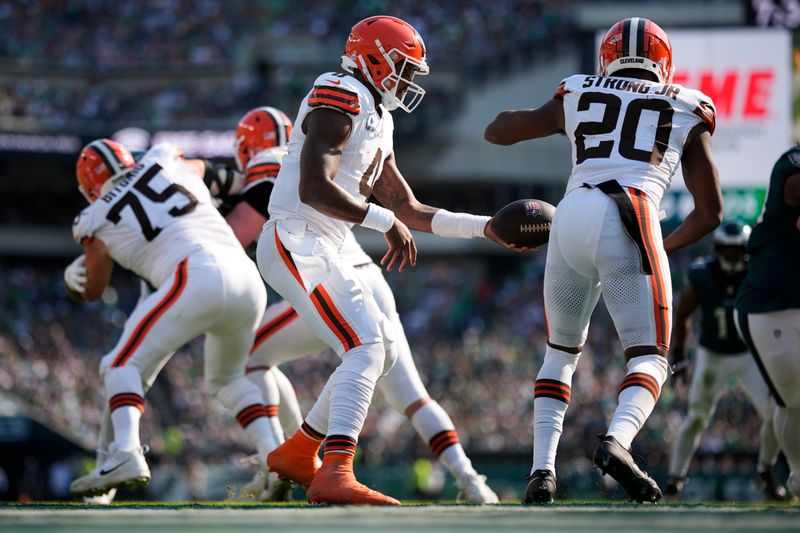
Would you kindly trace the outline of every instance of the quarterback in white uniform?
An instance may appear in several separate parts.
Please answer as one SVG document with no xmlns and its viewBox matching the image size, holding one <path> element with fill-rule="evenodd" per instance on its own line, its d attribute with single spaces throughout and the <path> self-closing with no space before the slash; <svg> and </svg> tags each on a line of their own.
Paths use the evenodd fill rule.
<svg viewBox="0 0 800 533">
<path fill-rule="evenodd" d="M 450 417 L 427 393 L 414 363 L 396 308 L 394 297 L 379 268 L 363 250 L 349 230 L 340 251 L 341 259 L 356 268 L 366 287 L 370 289 L 380 309 L 391 321 L 395 329 L 398 352 L 397 362 L 385 378 L 378 382 L 378 387 L 396 411 L 407 416 L 421 436 L 450 470 L 457 482 L 463 499 L 472 503 L 494 503 L 498 501 L 496 494 L 486 485 L 485 478 L 476 472 L 461 445 Z M 238 123 L 236 135 L 236 167 L 244 172 L 242 193 L 230 198 L 229 203 L 236 202 L 226 217 L 243 246 L 248 247 L 269 217 L 267 206 L 286 148 L 292 124 L 282 112 L 270 107 L 259 107 L 248 112 Z M 293 433 L 302 425 L 302 416 L 291 383 L 279 370 L 277 365 L 323 351 L 328 347 L 297 314 L 286 300 L 267 306 L 258 330 L 246 369 L 246 377 L 259 387 L 271 420 L 279 418 L 285 432 Z M 251 482 L 241 492 L 265 499 L 274 499 L 274 491 L 263 491 L 266 480 L 260 470 Z M 231 190 L 225 184 L 228 179 L 219 179 L 219 187 L 210 186 L 215 190 Z"/>
<path fill-rule="evenodd" d="M 259 390 L 244 377 L 244 365 L 266 302 L 266 292 L 255 268 L 214 206 L 208 191 L 198 175 L 183 160 L 172 145 L 156 145 L 136 164 L 127 148 L 104 138 L 86 145 L 79 158 L 77 168 L 79 188 L 90 203 L 73 222 L 73 235 L 86 252 L 69 266 L 64 276 L 71 294 L 84 300 L 97 300 L 109 282 L 115 261 L 150 283 L 156 290 L 138 304 L 126 322 L 118 344 L 102 360 L 100 368 L 106 388 L 114 433 L 107 459 L 89 474 L 72 482 L 71 492 L 85 496 L 104 494 L 115 488 L 146 486 L 151 476 L 139 438 L 139 421 L 145 407 L 144 394 L 174 350 L 205 332 L 204 359 L 205 379 L 210 389 L 231 412 L 264 456 L 276 446 Z"/>
<path fill-rule="evenodd" d="M 357 441 L 378 378 L 390 370 L 397 356 L 396 335 L 391 320 L 384 314 L 356 269 L 341 256 L 341 247 L 351 226 L 356 223 L 384 233 L 390 249 L 380 263 L 401 270 L 416 263 L 416 248 L 409 228 L 454 237 L 488 237 L 498 240 L 487 226 L 489 218 L 444 211 L 418 203 L 396 166 L 393 145 L 393 124 L 390 112 L 398 107 L 411 112 L 425 93 L 412 79 L 428 72 L 424 44 L 414 28 L 395 17 L 381 16 L 367 18 L 352 28 L 341 64 L 348 73 L 326 73 L 319 77 L 301 104 L 269 206 L 270 218 L 258 243 L 257 258 L 262 277 L 286 300 L 319 337 L 341 357 L 342 362 L 331 377 L 301 428 L 267 458 L 270 469 L 307 487 L 308 501 L 324 503 L 395 505 L 400 502 L 357 483 L 351 467 Z M 324 438 L 325 452 L 320 466 L 317 454 Z M 366 201 L 373 193 L 384 207 Z"/>
<path fill-rule="evenodd" d="M 634 463 L 628 448 L 652 411 L 668 372 L 667 360 L 672 293 L 667 255 L 703 237 L 721 223 L 721 193 L 709 141 L 715 125 L 714 104 L 702 93 L 672 83 L 672 49 L 665 31 L 646 18 L 620 20 L 608 31 L 601 44 L 599 75 L 575 75 L 564 79 L 552 99 L 537 109 L 502 112 L 487 128 L 484 136 L 492 143 L 504 145 L 565 132 L 572 146 L 573 165 L 565 196 L 559 204 L 551 228 L 544 279 L 544 293 L 548 340 L 544 363 L 538 375 L 534 395 L 534 456 L 525 503 L 550 503 L 555 489 L 555 455 L 570 395 L 572 376 L 585 343 L 591 314 L 602 292 L 623 346 L 628 370 L 620 386 L 619 402 L 607 432 L 595 450 L 594 464 L 619 482 L 632 500 L 655 501 L 662 497 L 658 485 Z M 660 200 L 680 162 L 695 207 L 683 223 L 662 242 L 658 216 Z"/>
</svg>

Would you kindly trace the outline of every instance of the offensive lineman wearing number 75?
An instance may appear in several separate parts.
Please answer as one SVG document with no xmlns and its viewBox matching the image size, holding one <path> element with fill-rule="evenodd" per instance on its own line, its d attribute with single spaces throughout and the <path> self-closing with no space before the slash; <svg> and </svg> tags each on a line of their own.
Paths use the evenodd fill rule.
<svg viewBox="0 0 800 533">
<path fill-rule="evenodd" d="M 486 128 L 485 137 L 491 143 L 505 145 L 565 132 L 572 146 L 573 165 L 564 199 L 559 204 L 551 227 L 544 279 L 544 295 L 547 324 L 547 348 L 534 390 L 534 455 L 524 503 L 550 503 L 555 489 L 555 455 L 571 393 L 572 377 L 587 337 L 589 319 L 601 293 L 619 334 L 627 364 L 627 373 L 620 386 L 619 402 L 608 429 L 595 450 L 594 465 L 617 480 L 632 500 L 655 501 L 662 497 L 658 485 L 634 463 L 629 450 L 632 441 L 651 413 L 667 376 L 672 291 L 667 255 L 698 240 L 720 225 L 722 209 L 718 175 L 711 153 L 710 139 L 715 127 L 715 107 L 704 93 L 673 84 L 672 48 L 666 32 L 646 18 L 629 18 L 612 25 L 601 42 L 598 75 L 574 75 L 564 79 L 551 99 L 539 108 L 503 112 Z M 660 201 L 680 163 L 695 207 L 679 227 L 662 241 L 658 214 Z"/>
<path fill-rule="evenodd" d="M 165 143 L 154 146 L 136 164 L 128 148 L 108 139 L 98 139 L 83 148 L 76 167 L 79 189 L 90 203 L 73 221 L 73 235 L 86 251 L 65 270 L 66 286 L 75 297 L 89 301 L 99 298 L 109 283 L 115 262 L 147 281 L 155 290 L 138 304 L 129 317 L 117 345 L 103 357 L 99 368 L 106 390 L 113 436 L 105 460 L 98 456 L 98 465 L 92 472 L 73 481 L 69 489 L 74 495 L 91 496 L 103 495 L 116 488 L 136 488 L 150 483 L 150 473 L 139 437 L 139 422 L 145 408 L 145 394 L 174 351 L 204 332 L 204 377 L 210 391 L 230 410 L 263 456 L 277 446 L 259 390 L 244 377 L 244 366 L 267 299 L 259 273 L 214 205 L 201 175 L 188 165 L 176 147 Z M 104 420 L 103 432 L 112 431 Z"/>
</svg>

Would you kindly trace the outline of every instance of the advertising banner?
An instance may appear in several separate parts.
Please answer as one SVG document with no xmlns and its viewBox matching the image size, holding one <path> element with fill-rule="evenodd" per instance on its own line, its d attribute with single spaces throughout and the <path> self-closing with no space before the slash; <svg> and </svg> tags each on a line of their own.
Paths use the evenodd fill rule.
<svg viewBox="0 0 800 533">
<path fill-rule="evenodd" d="M 713 153 L 718 166 L 723 189 L 757 187 L 765 187 L 774 161 L 792 145 L 791 90 L 791 40 L 789 31 L 778 29 L 707 29 L 703 30 L 667 30 L 673 44 L 673 60 L 676 67 L 674 82 L 703 92 L 714 101 L 717 112 L 717 128 L 712 139 Z M 682 176 L 676 176 L 673 187 L 683 186 Z"/>
</svg>

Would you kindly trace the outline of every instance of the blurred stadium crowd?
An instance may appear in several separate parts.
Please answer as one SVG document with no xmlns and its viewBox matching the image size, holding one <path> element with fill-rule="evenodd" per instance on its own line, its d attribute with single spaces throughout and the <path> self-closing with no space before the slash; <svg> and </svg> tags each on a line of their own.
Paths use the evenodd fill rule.
<svg viewBox="0 0 800 533">
<path fill-rule="evenodd" d="M 50 129 L 93 124 L 147 124 L 154 121 L 171 126 L 200 118 L 224 118 L 233 122 L 251 106 L 267 104 L 293 111 L 306 92 L 308 82 L 301 65 L 280 60 L 286 43 L 299 38 L 309 39 L 322 51 L 336 50 L 336 56 L 319 58 L 332 69 L 353 21 L 387 11 L 412 23 L 426 37 L 432 69 L 460 67 L 466 79 L 480 80 L 474 74 L 491 72 L 510 63 L 512 56 L 528 57 L 539 44 L 560 36 L 569 26 L 569 1 L 537 0 L 522 2 L 503 0 L 490 3 L 474 1 L 436 0 L 430 2 L 370 0 L 351 1 L 295 0 L 263 0 L 243 3 L 203 0 L 118 1 L 111 4 L 95 0 L 25 0 L 0 4 L 0 64 L 17 67 L 16 75 L 0 76 L 0 118 L 13 117 L 37 120 Z M 433 101 L 447 107 L 447 95 L 434 89 L 426 104 L 430 115 Z M 244 56 L 261 58 L 249 67 L 234 68 Z"/>
</svg>

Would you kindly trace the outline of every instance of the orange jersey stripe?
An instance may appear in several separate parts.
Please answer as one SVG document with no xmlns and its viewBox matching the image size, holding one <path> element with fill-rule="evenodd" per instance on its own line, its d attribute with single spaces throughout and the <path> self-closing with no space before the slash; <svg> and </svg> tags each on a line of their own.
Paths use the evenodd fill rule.
<svg viewBox="0 0 800 533">
<path fill-rule="evenodd" d="M 136 350 L 152 327 L 163 314 L 178 300 L 186 286 L 187 280 L 187 259 L 184 259 L 178 266 L 173 284 L 170 290 L 167 294 L 139 323 L 128 341 L 112 363 L 111 367 L 118 367 L 123 366 Z"/>
<path fill-rule="evenodd" d="M 358 105 L 358 96 L 356 93 L 343 89 L 339 89 L 327 86 L 315 86 L 311 93 L 311 97 L 325 96 L 324 95 L 336 97 L 349 102 L 354 105 Z"/>
<path fill-rule="evenodd" d="M 656 245 L 651 226 L 650 213 L 649 207 L 644 192 L 630 187 L 630 196 L 636 212 L 639 225 L 646 251 L 653 270 L 650 280 L 653 302 L 654 319 L 656 330 L 656 342 L 658 346 L 668 348 L 668 341 L 666 333 L 668 329 L 669 319 L 665 303 L 665 291 L 662 267 L 656 249 Z"/>
<path fill-rule="evenodd" d="M 279 169 L 270 169 L 256 172 L 248 173 L 244 181 L 245 185 L 248 185 L 252 183 L 261 179 L 268 178 L 273 178 L 278 177 Z"/>
<path fill-rule="evenodd" d="M 345 350 L 352 349 L 347 338 L 342 330 L 332 319 L 318 293 L 315 291 L 311 293 L 310 298 L 318 313 L 329 328 L 339 340 Z"/>
<path fill-rule="evenodd" d="M 305 290 L 305 286 L 301 276 L 294 262 L 291 258 L 290 252 L 285 248 L 280 239 L 277 232 L 277 226 L 274 229 L 274 237 L 276 242 L 276 246 L 282 259 L 292 275 Z"/>
<path fill-rule="evenodd" d="M 252 347 L 250 352 L 251 356 L 258 348 L 264 342 L 278 331 L 293 321 L 298 316 L 296 312 L 293 308 L 290 308 L 285 311 L 265 324 L 258 330 Z M 252 369 L 248 368 L 248 372 L 258 368 L 254 367 Z"/>
<path fill-rule="evenodd" d="M 332 299 L 323 284 L 319 284 L 316 289 L 333 313 L 335 320 L 344 328 L 346 336 L 348 337 L 352 345 L 351 348 L 353 348 L 361 345 L 361 341 L 349 323 L 344 318 L 338 309 L 334 304 Z"/>
<path fill-rule="evenodd" d="M 360 114 L 360 106 L 355 106 L 327 97 L 314 97 L 308 99 L 308 104 L 310 107 L 329 106 L 339 109 L 352 114 Z"/>
</svg>

